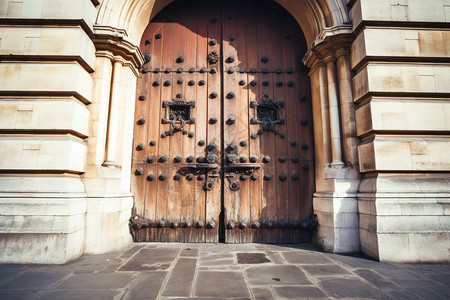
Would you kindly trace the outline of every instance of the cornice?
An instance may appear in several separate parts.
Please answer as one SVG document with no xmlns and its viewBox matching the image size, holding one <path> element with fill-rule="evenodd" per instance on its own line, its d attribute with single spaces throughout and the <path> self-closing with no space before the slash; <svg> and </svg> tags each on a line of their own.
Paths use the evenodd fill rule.
<svg viewBox="0 0 450 300">
<path fill-rule="evenodd" d="M 94 34 L 92 39 L 96 48 L 97 52 L 102 51 L 107 51 L 111 52 L 114 56 L 118 56 L 122 57 L 125 61 L 129 62 L 135 69 L 139 69 L 144 63 L 144 59 L 143 55 L 138 46 L 134 45 L 134 44 L 127 40 L 127 35 L 125 30 L 115 28 L 108 26 L 102 26 L 94 25 Z"/>
<path fill-rule="evenodd" d="M 324 29 L 305 54 L 302 61 L 309 69 L 315 69 L 318 63 L 323 63 L 325 59 L 329 60 L 332 57 L 336 58 L 341 55 L 350 54 L 350 47 L 353 41 L 352 27 L 351 23 Z"/>
</svg>

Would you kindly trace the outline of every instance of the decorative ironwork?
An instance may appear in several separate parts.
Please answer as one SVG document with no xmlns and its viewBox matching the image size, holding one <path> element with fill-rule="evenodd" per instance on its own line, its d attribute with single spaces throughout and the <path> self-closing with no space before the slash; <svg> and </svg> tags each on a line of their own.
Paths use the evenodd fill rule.
<svg viewBox="0 0 450 300">
<path fill-rule="evenodd" d="M 263 99 L 259 102 L 255 101 L 251 101 L 250 105 L 254 110 L 254 116 L 251 120 L 251 124 L 261 124 L 262 130 L 265 131 L 270 131 L 276 134 L 279 134 L 275 128 L 275 124 L 285 124 L 285 119 L 279 117 L 281 115 L 280 111 L 284 106 L 284 101 L 276 101 L 269 99 Z"/>
<path fill-rule="evenodd" d="M 172 101 L 164 101 L 163 106 L 166 110 L 166 114 L 164 118 L 162 118 L 162 124 L 171 124 L 173 128 L 169 131 L 165 132 L 165 135 L 170 136 L 177 132 L 182 132 L 183 134 L 187 134 L 187 131 L 183 128 L 186 123 L 191 124 L 195 124 L 195 119 L 191 117 L 191 108 L 195 107 L 195 101 L 187 101 L 177 100 L 173 99 Z"/>
<path fill-rule="evenodd" d="M 208 60 L 209 64 L 213 64 L 217 63 L 219 59 L 219 55 L 218 55 L 217 51 L 213 51 L 209 53 L 207 59 L 208 57 Z"/>
</svg>

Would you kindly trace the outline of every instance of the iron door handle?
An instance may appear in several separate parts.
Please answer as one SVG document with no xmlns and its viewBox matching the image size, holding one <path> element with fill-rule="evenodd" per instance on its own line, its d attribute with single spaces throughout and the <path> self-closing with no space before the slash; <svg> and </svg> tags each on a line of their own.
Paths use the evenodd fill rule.
<svg viewBox="0 0 450 300">
<path fill-rule="evenodd" d="M 252 163 L 231 163 L 233 164 L 228 164 L 226 168 L 226 172 L 241 173 L 245 174 L 246 173 L 251 173 L 256 170 L 260 169 L 261 165 L 260 164 Z"/>
<path fill-rule="evenodd" d="M 193 164 L 188 164 L 188 168 L 193 171 L 205 171 L 207 172 L 219 168 L 219 165 L 215 163 L 212 164 L 208 163 L 195 163 Z"/>
</svg>

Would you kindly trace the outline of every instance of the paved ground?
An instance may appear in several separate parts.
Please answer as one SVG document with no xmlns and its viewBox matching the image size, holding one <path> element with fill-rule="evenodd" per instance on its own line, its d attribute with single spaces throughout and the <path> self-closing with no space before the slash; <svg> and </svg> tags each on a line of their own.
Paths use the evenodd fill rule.
<svg viewBox="0 0 450 300">
<path fill-rule="evenodd" d="M 73 262 L 63 265 L 0 265 L 0 299 L 65 299 L 134 299 L 274 299 L 331 298 L 398 299 L 450 299 L 450 265 L 432 265 L 386 264 L 352 256 L 344 256 L 319 252 L 309 245 L 275 245 L 253 244 L 230 245 L 222 244 L 176 244 L 146 243 L 137 244 L 123 252 L 83 257 Z"/>
</svg>

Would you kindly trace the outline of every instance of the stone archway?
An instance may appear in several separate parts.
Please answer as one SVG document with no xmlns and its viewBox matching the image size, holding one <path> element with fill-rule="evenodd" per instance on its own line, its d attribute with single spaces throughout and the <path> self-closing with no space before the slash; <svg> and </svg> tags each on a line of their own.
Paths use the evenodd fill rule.
<svg viewBox="0 0 450 300">
<path fill-rule="evenodd" d="M 315 177 L 314 212 L 317 214 L 320 226 L 315 239 L 325 250 L 335 252 L 346 252 L 359 251 L 359 230 L 357 206 L 357 195 L 360 178 L 358 170 L 357 146 L 350 66 L 350 48 L 352 27 L 342 0 L 300 0 L 296 1 L 278 0 L 277 2 L 287 10 L 297 21 L 304 33 L 309 49 L 302 60 L 310 70 L 313 111 L 315 150 Z M 101 175 L 106 178 L 113 179 L 120 178 L 121 186 L 129 186 L 131 167 L 131 143 L 127 136 L 132 136 L 132 130 L 129 125 L 134 114 L 135 82 L 144 58 L 137 45 L 149 20 L 172 1 L 168 0 L 105 0 L 100 5 L 94 30 L 97 53 L 97 63 L 100 69 L 105 71 L 105 76 L 112 78 L 110 87 L 101 85 L 102 81 L 98 82 L 99 93 L 107 95 L 109 99 L 103 98 L 106 109 L 103 113 L 108 115 L 105 148 L 103 166 L 107 166 L 111 169 Z M 95 146 L 97 151 L 101 152 L 101 147 Z M 124 124 L 123 129 L 116 124 Z M 113 169 L 120 166 L 120 171 Z"/>
</svg>

